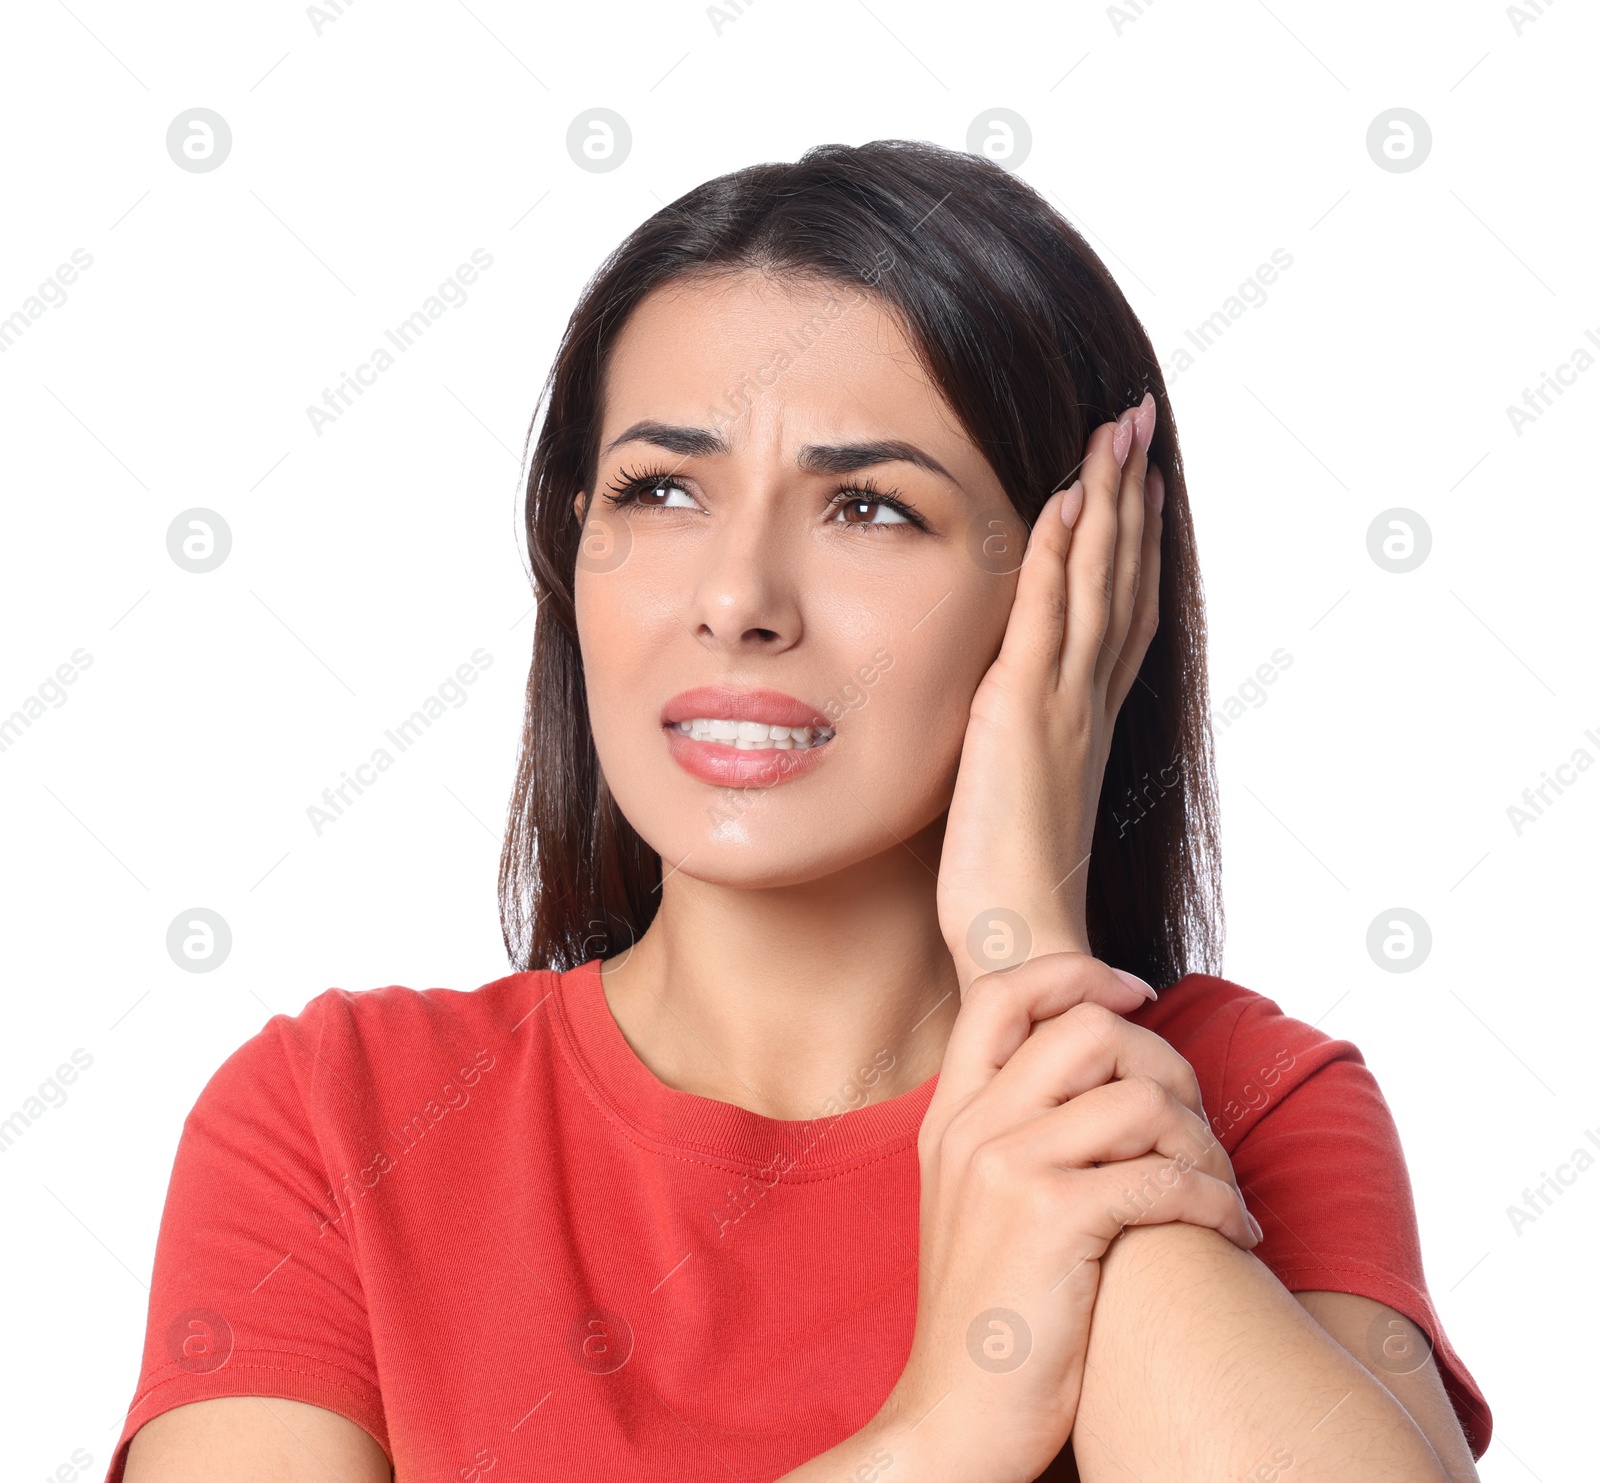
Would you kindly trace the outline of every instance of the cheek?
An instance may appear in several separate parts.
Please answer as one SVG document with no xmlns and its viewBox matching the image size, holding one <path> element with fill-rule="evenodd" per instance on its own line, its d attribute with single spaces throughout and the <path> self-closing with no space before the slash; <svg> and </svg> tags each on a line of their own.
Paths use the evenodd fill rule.
<svg viewBox="0 0 1600 1483">
<path fill-rule="evenodd" d="M 669 638 L 675 618 L 646 581 L 626 564 L 614 572 L 591 573 L 578 570 L 574 585 L 574 612 L 586 676 L 592 689 L 608 690 L 629 683 L 630 677 L 649 667 L 652 657 Z"/>
<path fill-rule="evenodd" d="M 639 695 L 652 693 L 647 685 L 641 690 L 640 678 L 649 668 L 650 639 L 621 573 L 589 574 L 580 570 L 574 582 L 574 607 L 586 697 L 596 747 L 604 767 L 608 752 L 620 760 L 623 750 L 638 743 L 628 725 L 630 714 L 636 715 Z"/>
<path fill-rule="evenodd" d="M 843 723 L 847 727 L 858 714 L 867 751 L 859 764 L 881 780 L 886 792 L 917 800 L 916 806 L 942 808 L 949 800 L 935 797 L 953 787 L 973 696 L 999 648 L 1015 578 L 972 580 L 970 573 L 958 570 L 891 616 L 886 630 L 897 636 L 882 640 L 878 653 L 890 662 L 870 685 L 856 685 L 865 698 L 855 715 L 845 711 Z"/>
<path fill-rule="evenodd" d="M 937 653 L 900 656 L 868 706 L 879 706 L 864 747 L 854 758 L 863 797 L 876 798 L 875 808 L 896 833 L 905 836 L 929 823 L 948 807 L 958 771 L 972 688 L 956 678 Z"/>
</svg>

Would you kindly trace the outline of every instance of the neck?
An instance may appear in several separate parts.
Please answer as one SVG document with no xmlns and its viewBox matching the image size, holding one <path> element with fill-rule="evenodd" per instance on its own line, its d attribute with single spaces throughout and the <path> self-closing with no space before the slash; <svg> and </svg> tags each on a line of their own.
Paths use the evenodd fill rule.
<svg viewBox="0 0 1600 1483">
<path fill-rule="evenodd" d="M 602 981 L 611 1013 L 636 1056 L 664 1084 L 780 1119 L 807 1119 L 901 1095 L 937 1073 L 960 1002 L 956 970 L 938 928 L 935 888 L 943 819 L 904 844 L 823 879 L 779 887 L 727 886 L 694 879 L 681 870 L 668 874 L 658 915 L 638 943 L 602 964 Z"/>
</svg>

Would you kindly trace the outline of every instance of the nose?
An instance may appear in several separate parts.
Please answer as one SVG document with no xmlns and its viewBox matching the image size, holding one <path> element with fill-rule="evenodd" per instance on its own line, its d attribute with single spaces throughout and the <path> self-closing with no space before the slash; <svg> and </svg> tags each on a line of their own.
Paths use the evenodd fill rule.
<svg viewBox="0 0 1600 1483">
<path fill-rule="evenodd" d="M 787 520 L 776 488 L 761 492 L 752 489 L 725 504 L 717 517 L 717 526 L 696 554 L 689 620 L 694 636 L 706 647 L 731 660 L 754 652 L 778 654 L 797 642 L 801 632 L 796 541 L 800 535 Z"/>
</svg>

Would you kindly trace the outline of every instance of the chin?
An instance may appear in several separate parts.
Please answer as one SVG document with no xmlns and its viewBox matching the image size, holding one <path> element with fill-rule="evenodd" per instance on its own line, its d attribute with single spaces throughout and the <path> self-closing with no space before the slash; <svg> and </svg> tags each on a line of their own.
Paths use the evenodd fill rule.
<svg viewBox="0 0 1600 1483">
<path fill-rule="evenodd" d="M 704 797 L 682 808 L 662 809 L 662 794 L 656 793 L 653 806 L 630 812 L 627 799 L 619 795 L 618 804 L 648 845 L 661 857 L 663 876 L 678 873 L 708 884 L 754 890 L 799 886 L 850 870 L 890 850 L 898 851 L 940 815 L 937 802 L 901 798 L 886 806 L 884 789 L 856 779 L 848 791 L 838 783 L 823 789 L 809 782 L 802 791 L 781 790 L 783 797 L 767 790 L 697 787 Z M 850 791 L 862 798 L 879 800 L 870 811 L 857 804 Z"/>
</svg>

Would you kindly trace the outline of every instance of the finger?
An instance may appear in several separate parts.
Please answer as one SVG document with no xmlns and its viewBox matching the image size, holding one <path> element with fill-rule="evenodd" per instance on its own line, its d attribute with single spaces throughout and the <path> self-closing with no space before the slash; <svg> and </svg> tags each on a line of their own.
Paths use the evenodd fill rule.
<svg viewBox="0 0 1600 1483">
<path fill-rule="evenodd" d="M 968 986 L 945 1050 L 934 1094 L 923 1127 L 937 1133 L 955 1110 L 987 1084 L 1029 1038 L 1035 1024 L 1061 1014 L 1077 1005 L 1090 1002 L 1117 1013 L 1129 1013 L 1154 995 L 1133 987 L 1111 967 L 1085 953 L 1045 953 L 1010 969 L 981 975 Z"/>
<path fill-rule="evenodd" d="M 1068 1103 L 1005 1128 L 977 1147 L 976 1154 L 1065 1168 L 1088 1168 L 1100 1163 L 1123 1162 L 1152 1153 L 1191 1165 L 1238 1188 L 1230 1160 L 1203 1120 L 1159 1082 L 1146 1076 L 1094 1086 Z M 968 1108 L 974 1108 L 984 1099 L 980 1096 Z"/>
<path fill-rule="evenodd" d="M 1260 1240 L 1260 1232 L 1234 1185 L 1156 1154 L 1062 1176 L 1066 1180 L 1085 1182 L 1095 1189 L 1099 1213 L 1094 1232 L 1109 1241 L 1128 1227 L 1180 1222 L 1214 1229 L 1245 1251 L 1251 1250 Z"/>
<path fill-rule="evenodd" d="M 1073 527 L 1067 558 L 1067 614 L 1064 645 L 1058 672 L 1058 689 L 1084 694 L 1092 688 L 1095 665 L 1105 639 L 1110 618 L 1122 467 L 1129 453 L 1119 462 L 1113 447 L 1121 442 L 1132 448 L 1131 428 L 1122 431 L 1132 414 L 1126 411 L 1115 423 L 1101 425 L 1091 434 L 1081 471 L 1084 488 L 1083 508 Z"/>
<path fill-rule="evenodd" d="M 1054 690 L 1065 630 L 1067 590 L 1066 558 L 1073 532 L 1061 519 L 1062 502 L 1076 486 L 1052 494 L 1036 519 L 1028 539 L 998 660 L 1025 685 Z"/>
<path fill-rule="evenodd" d="M 1133 417 L 1134 434 L 1122 473 L 1117 506 L 1117 526 L 1111 603 L 1106 636 L 1095 664 L 1095 685 L 1097 693 L 1106 693 L 1112 676 L 1123 673 L 1129 663 L 1125 652 L 1132 614 L 1142 582 L 1143 539 L 1147 508 L 1145 489 L 1148 448 L 1154 433 L 1157 410 L 1153 394 L 1147 391 Z"/>
<path fill-rule="evenodd" d="M 1145 479 L 1146 513 L 1143 523 L 1138 591 L 1122 650 L 1122 660 L 1110 676 L 1107 687 L 1107 714 L 1115 718 L 1131 690 L 1159 625 L 1160 551 L 1165 483 L 1160 467 L 1148 465 Z"/>
<path fill-rule="evenodd" d="M 1190 1063 L 1161 1036 L 1132 1023 L 1096 1002 L 1082 1002 L 1038 1026 L 1026 1043 L 1019 1047 L 971 1107 L 986 1107 L 985 1118 L 993 1118 L 995 1127 L 1010 1126 L 1113 1081 L 1143 1079 L 1156 1084 L 1195 1115 L 1204 1116 L 1198 1082 Z"/>
</svg>

